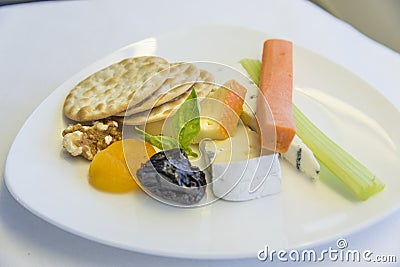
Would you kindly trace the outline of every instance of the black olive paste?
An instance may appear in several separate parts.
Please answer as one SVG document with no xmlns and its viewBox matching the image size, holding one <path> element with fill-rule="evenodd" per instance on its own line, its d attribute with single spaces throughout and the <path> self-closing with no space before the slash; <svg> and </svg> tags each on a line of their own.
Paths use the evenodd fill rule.
<svg viewBox="0 0 400 267">
<path fill-rule="evenodd" d="M 172 201 L 179 204 L 190 205 L 197 203 L 202 199 L 205 193 L 206 185 L 205 173 L 195 166 L 192 166 L 185 152 L 178 148 L 159 152 L 153 155 L 136 173 L 141 185 L 155 195 L 167 201 Z"/>
</svg>

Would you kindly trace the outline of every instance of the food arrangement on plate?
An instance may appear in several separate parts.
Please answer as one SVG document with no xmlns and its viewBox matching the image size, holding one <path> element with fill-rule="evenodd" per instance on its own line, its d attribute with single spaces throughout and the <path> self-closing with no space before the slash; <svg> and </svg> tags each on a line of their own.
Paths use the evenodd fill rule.
<svg viewBox="0 0 400 267">
<path fill-rule="evenodd" d="M 210 25 L 167 33 L 128 45 L 100 59 L 62 83 L 32 114 L 21 129 L 11 147 L 5 169 L 5 180 L 7 187 L 16 200 L 37 216 L 69 232 L 105 244 L 135 251 L 166 256 L 215 259 L 251 257 L 267 243 L 270 248 L 283 249 L 301 248 L 332 241 L 371 225 L 399 208 L 398 182 L 399 150 L 399 132 L 394 123 L 399 119 L 399 113 L 376 89 L 350 71 L 314 52 L 293 43 L 293 115 L 296 133 L 287 153 L 272 153 L 279 161 L 280 179 L 274 178 L 280 192 L 248 201 L 229 201 L 238 196 L 225 194 L 223 199 L 206 206 L 202 205 L 221 198 L 214 184 L 221 180 L 220 188 L 223 192 L 232 173 L 240 177 L 242 187 L 234 187 L 243 200 L 253 197 L 246 183 L 254 190 L 261 183 L 248 181 L 258 166 L 270 165 L 273 157 L 264 151 L 260 152 L 258 125 L 251 111 L 257 111 L 258 88 L 261 66 L 263 41 L 274 37 L 268 34 L 238 27 Z M 186 154 L 192 166 L 196 166 L 205 173 L 206 185 L 204 194 L 199 203 L 188 205 L 178 203 L 173 206 L 160 203 L 144 192 L 144 187 L 129 169 L 140 168 L 146 164 L 151 156 L 160 151 L 157 147 L 143 141 L 143 130 L 154 142 L 161 141 L 168 145 L 168 137 L 174 137 L 172 122 L 180 106 L 170 104 L 175 100 L 182 105 L 192 92 L 192 86 L 188 88 L 184 97 L 168 100 L 169 105 L 160 105 L 136 117 L 134 123 L 125 123 L 122 116 L 112 116 L 84 121 L 78 121 L 63 115 L 63 104 L 70 91 L 83 80 L 120 60 L 155 55 L 169 60 L 167 68 L 175 62 L 190 62 L 198 68 L 201 74 L 203 69 L 215 78 L 209 93 L 197 91 L 200 115 L 213 92 L 229 81 L 235 80 L 247 90 L 234 136 L 219 140 L 211 138 L 202 142 L 200 132 L 193 140 L 190 146 L 197 157 Z M 333 159 L 332 149 L 320 151 L 310 142 L 317 137 L 313 124 L 367 167 L 386 184 L 386 188 L 366 201 L 361 201 L 322 162 L 323 153 Z M 92 160 L 70 155 L 62 146 L 62 132 L 70 126 L 69 132 L 82 126 L 82 133 L 69 140 L 89 139 L 96 154 Z M 319 178 L 307 178 L 317 174 L 311 167 L 307 175 L 296 168 L 298 145 L 302 145 L 302 154 L 299 169 L 311 166 L 304 161 L 317 159 L 320 166 Z M 200 116 L 200 128 L 214 127 Z M 313 153 L 309 160 L 303 152 L 306 150 L 303 142 Z M 206 149 L 211 157 L 209 164 L 202 153 Z M 200 206 L 193 209 L 178 209 L 174 206 Z M 219 169 L 228 169 L 218 180 Z M 156 158 L 155 166 L 163 160 L 162 154 Z M 171 116 L 157 120 L 165 112 Z M 212 118 L 222 121 L 217 112 Z M 119 129 L 114 136 L 112 127 Z M 123 142 L 116 140 L 120 133 Z M 154 118 L 153 122 L 147 122 L 146 118 Z M 293 165 L 284 156 L 291 157 Z M 312 131 L 305 135 L 304 128 Z M 256 145 L 247 147 L 244 142 Z M 113 182 L 116 173 L 121 175 Z M 238 242 L 231 242 L 233 235 Z M 52 125 L 40 128 L 36 125 Z M 225 157 L 233 157 L 229 163 Z M 194 83 L 195 89 L 202 84 Z M 217 144 L 223 151 L 216 150 Z M 254 82 L 250 84 L 249 75 Z M 108 193 L 128 192 L 121 194 Z"/>
<path fill-rule="evenodd" d="M 292 102 L 293 76 L 292 43 L 284 40 L 270 39 L 264 42 L 262 61 L 244 58 L 240 61 L 255 84 L 248 86 L 233 79 L 227 81 L 222 85 L 216 84 L 213 73 L 199 68 L 193 63 L 182 62 L 170 63 L 161 57 L 147 56 L 128 58 L 113 64 L 91 75 L 76 85 L 66 97 L 63 109 L 64 115 L 72 121 L 63 132 L 63 147 L 73 156 L 81 156 L 91 161 L 88 170 L 90 184 L 98 189 L 109 192 L 127 192 L 140 188 L 153 197 L 165 203 L 182 206 L 205 205 L 211 200 L 204 201 L 204 195 L 211 194 L 217 199 L 232 201 L 245 201 L 279 193 L 281 189 L 281 173 L 279 157 L 291 163 L 303 176 L 307 176 L 316 182 L 320 174 L 320 164 L 325 166 L 362 201 L 384 189 L 384 184 L 364 166 L 336 144 L 313 124 Z"/>
</svg>

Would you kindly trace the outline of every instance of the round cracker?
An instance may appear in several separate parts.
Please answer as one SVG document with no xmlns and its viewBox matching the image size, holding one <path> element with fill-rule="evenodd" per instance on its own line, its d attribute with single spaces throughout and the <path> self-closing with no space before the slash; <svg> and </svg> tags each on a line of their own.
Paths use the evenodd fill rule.
<svg viewBox="0 0 400 267">
<path fill-rule="evenodd" d="M 172 63 L 169 70 L 169 74 L 167 79 L 161 86 L 161 87 L 146 99 L 139 103 L 135 105 L 129 107 L 125 112 L 120 112 L 114 116 L 128 116 L 139 113 L 143 111 L 148 110 L 161 105 L 181 95 L 187 91 L 195 82 L 199 78 L 200 70 L 194 65 L 190 63 Z"/>
<path fill-rule="evenodd" d="M 205 70 L 200 69 L 200 72 L 198 81 L 194 84 L 194 85 L 198 98 L 202 100 L 203 98 L 207 97 L 213 88 L 215 84 L 215 78 L 213 74 Z"/>
<path fill-rule="evenodd" d="M 136 104 L 151 94 L 159 88 L 167 78 L 169 73 L 169 63 L 163 58 L 152 56 L 144 56 L 142 57 L 128 58 L 107 67 L 89 76 L 74 87 L 66 97 L 63 110 L 65 115 L 70 119 L 81 122 L 102 119 L 123 111 L 127 109 L 128 105 Z"/>
<path fill-rule="evenodd" d="M 165 119 L 169 116 L 173 114 L 186 99 L 190 93 L 190 89 L 183 94 L 170 101 L 152 109 L 129 116 L 123 117 L 125 118 L 119 117 L 118 121 L 124 124 L 129 125 L 140 125 Z M 199 79 L 194 85 L 199 101 L 203 100 L 211 91 L 214 86 L 215 80 L 214 76 L 210 73 L 204 70 L 200 70 L 200 74 Z"/>
</svg>

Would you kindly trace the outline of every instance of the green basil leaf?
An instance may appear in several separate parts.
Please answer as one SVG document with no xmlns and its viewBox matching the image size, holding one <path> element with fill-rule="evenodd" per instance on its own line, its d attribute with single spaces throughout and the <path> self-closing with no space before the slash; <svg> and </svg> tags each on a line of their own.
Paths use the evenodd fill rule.
<svg viewBox="0 0 400 267">
<path fill-rule="evenodd" d="M 199 155 L 195 152 L 194 152 L 190 146 L 189 146 L 184 149 L 187 155 L 190 156 L 196 157 Z"/>
<path fill-rule="evenodd" d="M 174 148 L 179 147 L 185 151 L 187 155 L 197 157 L 197 155 L 190 147 L 193 140 L 200 132 L 200 112 L 199 105 L 196 92 L 193 87 L 190 94 L 178 110 L 172 119 L 172 123 L 173 137 L 165 136 L 154 136 L 143 131 L 136 127 L 135 130 L 145 141 L 162 150 L 166 150 Z"/>
<path fill-rule="evenodd" d="M 199 134 L 200 130 L 200 110 L 196 92 L 193 87 L 190 94 L 181 106 L 173 117 L 172 122 L 173 136 L 177 138 L 179 142 L 180 147 L 187 151 L 194 138 Z"/>
<path fill-rule="evenodd" d="M 135 131 L 147 142 L 156 147 L 162 150 L 168 150 L 170 149 L 179 147 L 176 139 L 168 136 L 154 136 L 145 132 L 140 129 L 136 127 L 135 126 Z"/>
</svg>

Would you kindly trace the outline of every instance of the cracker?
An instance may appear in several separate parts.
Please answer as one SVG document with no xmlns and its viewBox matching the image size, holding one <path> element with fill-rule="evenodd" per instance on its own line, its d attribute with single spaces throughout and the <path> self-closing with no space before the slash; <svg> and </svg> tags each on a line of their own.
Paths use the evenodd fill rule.
<svg viewBox="0 0 400 267">
<path fill-rule="evenodd" d="M 140 125 L 165 119 L 169 116 L 173 114 L 185 100 L 188 96 L 192 90 L 189 89 L 188 91 L 174 99 L 150 110 L 138 113 L 130 116 L 122 117 L 116 117 L 115 119 L 127 125 Z M 199 101 L 205 98 L 211 91 L 214 85 L 215 80 L 212 74 L 204 70 L 200 70 L 200 75 L 198 81 L 194 85 Z"/>
<path fill-rule="evenodd" d="M 173 99 L 186 92 L 194 83 L 198 79 L 200 72 L 198 68 L 194 65 L 190 63 L 172 63 L 169 70 L 169 74 L 167 80 L 162 84 L 160 88 L 145 100 L 135 105 L 129 107 L 125 112 L 120 112 L 114 116 L 127 116 L 131 115 L 136 114 L 143 111 L 148 110 L 161 105 Z"/>
<path fill-rule="evenodd" d="M 67 96 L 65 100 L 63 109 L 65 116 L 73 120 L 81 122 L 102 119 L 111 116 L 127 109 L 128 105 L 133 105 L 140 102 L 158 89 L 168 77 L 169 71 L 169 64 L 166 60 L 159 57 L 151 56 L 144 56 L 142 57 L 128 58 L 107 67 L 89 76 L 74 87 Z"/>
</svg>

